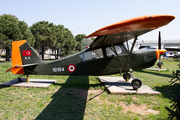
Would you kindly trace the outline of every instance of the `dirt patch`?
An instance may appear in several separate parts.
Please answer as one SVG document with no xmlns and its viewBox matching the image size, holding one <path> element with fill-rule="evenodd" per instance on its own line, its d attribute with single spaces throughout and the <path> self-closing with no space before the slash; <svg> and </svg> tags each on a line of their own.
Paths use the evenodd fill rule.
<svg viewBox="0 0 180 120">
<path fill-rule="evenodd" d="M 150 114 L 156 114 L 154 115 L 159 114 L 159 111 L 151 110 L 153 109 L 148 109 L 146 105 L 144 104 L 139 106 L 134 104 L 128 105 L 128 106 L 124 104 L 121 102 L 120 105 L 123 106 L 124 110 L 124 112 L 128 112 L 129 111 L 143 115 Z"/>
<path fill-rule="evenodd" d="M 99 94 L 103 92 L 103 90 L 88 90 L 88 94 Z"/>
<path fill-rule="evenodd" d="M 105 91 L 101 90 L 90 90 L 89 89 L 88 94 L 89 99 L 86 101 L 90 101 L 94 99 L 100 102 L 101 103 L 100 97 L 99 96 Z"/>
<path fill-rule="evenodd" d="M 123 108 L 125 113 L 129 111 L 142 115 L 151 114 L 155 114 L 153 115 L 159 114 L 159 111 L 154 110 L 152 109 L 148 109 L 146 105 L 145 104 L 141 105 L 140 106 L 135 104 L 127 105 L 126 105 L 122 102 L 120 102 L 120 104 Z M 91 97 L 86 101 L 96 100 L 101 103 L 102 101 L 100 100 L 100 96 L 103 92 L 103 90 L 94 90 L 78 89 L 72 89 L 72 91 L 73 93 L 78 95 L 78 97 L 85 99 L 87 99 L 87 97 Z M 138 99 L 135 97 L 133 97 L 133 99 Z M 106 100 L 107 104 L 111 104 L 113 103 L 108 103 Z"/>
</svg>

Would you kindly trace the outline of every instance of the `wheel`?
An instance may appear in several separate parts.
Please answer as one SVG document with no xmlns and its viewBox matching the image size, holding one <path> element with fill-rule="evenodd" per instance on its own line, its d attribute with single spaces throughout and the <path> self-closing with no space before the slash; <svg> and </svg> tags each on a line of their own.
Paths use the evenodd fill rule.
<svg viewBox="0 0 180 120">
<path fill-rule="evenodd" d="M 18 79 L 18 82 L 22 82 L 22 81 L 20 77 L 16 78 Z"/>
<path fill-rule="evenodd" d="M 161 62 L 161 61 L 157 63 L 157 66 L 160 68 L 162 68 L 163 62 Z"/>
<path fill-rule="evenodd" d="M 131 84 L 134 90 L 136 90 L 141 87 L 142 83 L 141 80 L 140 80 L 136 78 L 132 80 Z"/>
<path fill-rule="evenodd" d="M 127 72 L 123 74 L 123 77 L 127 83 L 131 77 L 130 73 Z"/>
</svg>

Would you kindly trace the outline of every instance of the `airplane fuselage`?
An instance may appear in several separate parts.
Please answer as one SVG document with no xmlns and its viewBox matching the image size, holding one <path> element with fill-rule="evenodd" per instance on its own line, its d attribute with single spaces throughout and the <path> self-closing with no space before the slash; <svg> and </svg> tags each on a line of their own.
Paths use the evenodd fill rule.
<svg viewBox="0 0 180 120">
<path fill-rule="evenodd" d="M 118 56 L 114 53 L 112 48 L 110 47 L 102 48 L 97 50 L 93 50 L 87 49 L 75 54 L 53 61 L 40 61 L 38 65 L 33 68 L 33 71 L 31 66 L 31 70 L 27 67 L 24 68 L 25 74 L 29 74 L 48 75 L 91 75 L 95 76 L 102 75 L 107 75 L 121 73 L 129 71 L 129 69 L 137 70 L 151 66 L 153 66 L 157 59 L 156 56 L 156 51 L 155 49 L 139 50 L 134 51 L 131 55 L 129 61 L 127 60 L 129 55 L 128 51 L 125 46 L 123 44 L 119 45 L 115 45 L 116 50 L 117 48 Z M 30 71 L 32 72 L 27 72 Z"/>
</svg>

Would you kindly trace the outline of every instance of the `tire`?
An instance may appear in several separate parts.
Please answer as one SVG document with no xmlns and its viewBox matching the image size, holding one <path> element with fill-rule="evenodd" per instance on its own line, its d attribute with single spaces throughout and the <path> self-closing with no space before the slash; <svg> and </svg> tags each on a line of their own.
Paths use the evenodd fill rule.
<svg viewBox="0 0 180 120">
<path fill-rule="evenodd" d="M 18 82 L 22 82 L 21 78 L 17 78 L 18 80 Z"/>
<path fill-rule="evenodd" d="M 135 78 L 135 79 L 132 80 L 131 84 L 134 90 L 136 90 L 142 86 L 142 83 L 140 79 Z"/>
<path fill-rule="evenodd" d="M 124 78 L 126 82 L 129 81 L 129 80 L 131 77 L 130 73 L 127 72 L 123 74 L 123 78 Z"/>
<path fill-rule="evenodd" d="M 162 68 L 163 62 L 161 62 L 161 61 L 157 63 L 157 66 L 160 68 Z"/>
</svg>

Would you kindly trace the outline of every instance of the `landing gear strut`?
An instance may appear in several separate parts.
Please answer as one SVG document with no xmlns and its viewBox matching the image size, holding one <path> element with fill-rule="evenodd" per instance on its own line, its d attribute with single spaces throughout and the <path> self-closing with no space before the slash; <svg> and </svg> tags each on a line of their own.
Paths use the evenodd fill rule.
<svg viewBox="0 0 180 120">
<path fill-rule="evenodd" d="M 133 73 L 132 69 L 130 69 L 131 75 L 132 73 L 133 81 L 132 79 L 131 84 L 134 90 L 136 90 L 141 87 L 142 83 L 140 79 L 135 78 Z M 123 77 L 127 83 L 131 77 L 130 73 L 127 72 L 123 74 Z"/>
<path fill-rule="evenodd" d="M 18 82 L 23 82 L 22 78 L 20 77 L 16 78 L 18 79 Z M 27 76 L 26 82 L 28 83 L 29 81 L 29 73 Z"/>
</svg>

